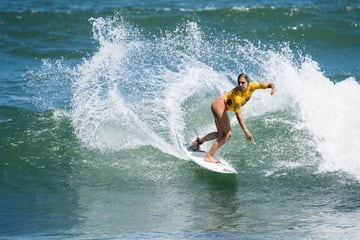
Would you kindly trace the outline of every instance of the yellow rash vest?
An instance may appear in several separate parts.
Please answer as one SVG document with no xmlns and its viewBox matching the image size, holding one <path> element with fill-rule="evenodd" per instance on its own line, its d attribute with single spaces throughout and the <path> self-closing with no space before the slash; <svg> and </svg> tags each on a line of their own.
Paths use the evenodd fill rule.
<svg viewBox="0 0 360 240">
<path fill-rule="evenodd" d="M 237 87 L 228 92 L 224 95 L 223 96 L 224 101 L 226 104 L 226 110 L 230 110 L 240 114 L 241 110 L 241 107 L 248 101 L 255 90 L 260 89 L 265 89 L 270 87 L 270 84 L 268 83 L 248 82 L 248 87 L 246 91 L 242 91 Z"/>
</svg>

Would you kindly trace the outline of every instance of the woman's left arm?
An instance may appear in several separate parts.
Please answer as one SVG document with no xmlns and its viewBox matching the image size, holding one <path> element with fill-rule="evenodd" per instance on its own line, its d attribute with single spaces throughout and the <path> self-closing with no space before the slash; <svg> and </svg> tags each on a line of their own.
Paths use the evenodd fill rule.
<svg viewBox="0 0 360 240">
<path fill-rule="evenodd" d="M 269 88 L 271 88 L 271 95 L 273 95 L 276 91 L 275 84 L 273 83 L 269 83 Z"/>
</svg>

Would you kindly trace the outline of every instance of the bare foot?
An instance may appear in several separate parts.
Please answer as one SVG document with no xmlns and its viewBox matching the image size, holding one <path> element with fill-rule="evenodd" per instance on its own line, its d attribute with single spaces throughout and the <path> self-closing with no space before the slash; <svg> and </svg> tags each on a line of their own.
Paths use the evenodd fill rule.
<svg viewBox="0 0 360 240">
<path fill-rule="evenodd" d="M 218 163 L 221 161 L 219 161 L 212 156 L 206 156 L 204 159 L 204 161 Z"/>
</svg>

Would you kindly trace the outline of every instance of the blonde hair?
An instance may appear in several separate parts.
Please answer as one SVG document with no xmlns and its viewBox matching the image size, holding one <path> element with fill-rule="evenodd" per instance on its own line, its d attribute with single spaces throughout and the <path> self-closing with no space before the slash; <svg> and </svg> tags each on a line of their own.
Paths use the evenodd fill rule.
<svg viewBox="0 0 360 240">
<path fill-rule="evenodd" d="M 244 77 L 248 83 L 251 82 L 250 78 L 249 77 L 246 73 L 242 73 L 240 74 L 239 74 L 237 79 L 238 85 L 239 83 L 239 79 L 242 77 Z"/>
</svg>

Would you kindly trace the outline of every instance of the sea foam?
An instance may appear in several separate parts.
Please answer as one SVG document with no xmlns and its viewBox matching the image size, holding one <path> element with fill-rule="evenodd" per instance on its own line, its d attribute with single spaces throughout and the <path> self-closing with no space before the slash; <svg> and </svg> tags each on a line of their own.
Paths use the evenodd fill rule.
<svg viewBox="0 0 360 240">
<path fill-rule="evenodd" d="M 230 44 L 222 39 L 215 39 L 214 42 L 204 39 L 201 29 L 196 22 L 187 22 L 177 28 L 172 32 L 166 32 L 162 37 L 144 38 L 137 29 L 128 25 L 118 16 L 110 18 L 102 18 L 92 19 L 94 38 L 99 44 L 98 51 L 76 67 L 76 79 L 74 79 L 74 94 L 72 100 L 72 120 L 77 136 L 88 146 L 105 150 L 118 150 L 150 145 L 168 154 L 183 158 L 181 147 L 198 128 L 201 132 L 213 128 L 213 121 L 209 111 L 210 102 L 217 96 L 232 88 L 236 83 L 236 77 L 239 72 L 248 72 L 253 80 L 273 82 L 277 85 L 277 92 L 273 97 L 267 92 L 256 93 L 244 108 L 244 114 L 248 117 L 260 116 L 267 112 L 275 112 L 290 108 L 292 113 L 298 120 L 295 124 L 301 124 L 312 136 L 322 160 L 319 164 L 319 171 L 343 171 L 360 179 L 360 167 L 358 147 L 360 143 L 360 84 L 351 77 L 335 83 L 322 72 L 318 63 L 309 56 L 305 56 L 300 52 L 293 52 L 287 44 L 276 46 L 267 46 L 239 40 L 236 44 Z M 206 116 L 199 121 L 188 122 L 190 112 Z M 190 104 L 191 110 L 185 107 Z"/>
</svg>

